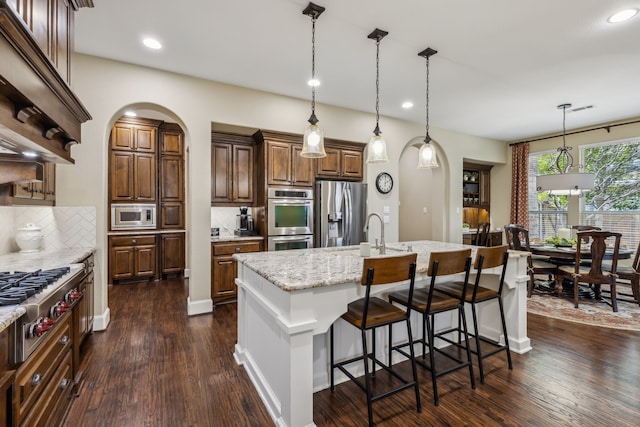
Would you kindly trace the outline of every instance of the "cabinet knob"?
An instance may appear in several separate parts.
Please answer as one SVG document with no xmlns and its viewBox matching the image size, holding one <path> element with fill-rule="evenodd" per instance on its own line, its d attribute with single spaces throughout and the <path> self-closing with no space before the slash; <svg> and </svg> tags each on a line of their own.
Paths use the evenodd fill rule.
<svg viewBox="0 0 640 427">
<path fill-rule="evenodd" d="M 65 335 L 59 340 L 59 344 L 63 345 L 63 346 L 67 344 L 69 341 L 69 337 Z"/>
<path fill-rule="evenodd" d="M 60 389 L 66 389 L 68 385 L 69 385 L 71 381 L 69 379 L 65 378 L 64 377 L 61 381 L 60 385 Z"/>
<path fill-rule="evenodd" d="M 134 238 L 132 241 L 133 244 L 136 244 L 137 242 L 136 238 L 135 240 Z"/>
<path fill-rule="evenodd" d="M 39 373 L 35 373 L 32 377 L 31 384 L 32 386 L 36 386 L 42 382 L 42 375 Z"/>
<path fill-rule="evenodd" d="M 241 250 L 241 248 L 240 247 L 236 247 L 235 250 L 236 252 L 240 252 Z"/>
</svg>

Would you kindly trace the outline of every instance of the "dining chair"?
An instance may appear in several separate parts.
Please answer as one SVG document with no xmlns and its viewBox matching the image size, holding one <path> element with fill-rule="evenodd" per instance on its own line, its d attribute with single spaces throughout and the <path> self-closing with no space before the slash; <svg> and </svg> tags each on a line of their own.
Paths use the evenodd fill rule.
<svg viewBox="0 0 640 427">
<path fill-rule="evenodd" d="M 614 312 L 618 311 L 616 288 L 617 266 L 621 234 L 607 231 L 577 231 L 577 237 L 575 261 L 573 265 L 559 266 L 556 276 L 556 287 L 561 288 L 565 279 L 571 279 L 573 283 L 573 293 L 574 307 L 578 309 L 580 288 L 579 283 L 586 283 L 595 293 L 596 299 L 601 299 L 601 285 L 608 285 L 610 293 L 610 304 Z M 603 269 L 603 261 L 605 254 L 611 259 L 610 270 Z M 583 253 L 590 253 L 590 264 L 586 265 L 581 263 Z M 607 253 L 608 244 L 612 248 L 611 253 Z"/>
<path fill-rule="evenodd" d="M 482 222 L 478 224 L 476 233 L 475 238 L 475 246 L 489 246 L 490 242 L 489 236 L 490 224 L 489 222 Z"/>
<path fill-rule="evenodd" d="M 410 348 L 410 353 L 400 352 L 411 360 L 412 372 L 412 379 L 406 379 L 392 369 L 392 360 L 390 356 L 387 364 L 376 358 L 375 341 L 375 334 L 376 328 L 388 326 L 390 336 L 393 323 L 405 323 L 409 341 L 413 340 L 410 322 L 410 313 L 413 307 L 413 299 L 417 253 L 411 253 L 397 256 L 364 259 L 361 285 L 366 286 L 365 297 L 350 303 L 347 310 L 341 317 L 345 321 L 360 330 L 363 350 L 362 355 L 339 362 L 334 362 L 334 326 L 330 326 L 330 338 L 331 390 L 335 390 L 334 381 L 334 370 L 337 368 L 353 381 L 366 393 L 369 427 L 374 427 L 372 407 L 373 402 L 409 388 L 414 388 L 417 412 L 421 412 L 421 405 L 415 360 L 413 347 Z M 371 296 L 371 286 L 409 281 L 409 286 L 406 292 L 408 304 L 404 310 L 378 297 Z M 382 368 L 403 384 L 374 395 L 372 390 L 371 377 L 375 376 L 376 364 Z M 363 360 L 364 368 L 364 384 L 349 371 L 345 366 Z M 372 337 L 372 351 L 368 352 L 367 341 L 367 333 L 370 329 Z M 372 360 L 372 371 L 369 370 L 369 360 Z M 391 347 L 388 353 L 391 357 Z"/>
<path fill-rule="evenodd" d="M 632 302 L 640 304 L 640 241 L 635 252 L 635 256 L 631 265 L 621 264 L 617 265 L 616 273 L 618 277 L 618 281 L 622 280 L 625 284 L 627 281 L 631 288 L 631 295 L 622 292 L 618 288 L 618 296 L 622 295 L 624 297 L 631 297 L 631 301 L 623 298 L 617 298 L 621 300 Z M 610 272 L 611 270 L 611 261 L 605 260 L 603 263 L 603 269 Z"/>
<path fill-rule="evenodd" d="M 464 308 L 464 304 L 471 265 L 471 248 L 453 251 L 441 252 L 431 252 L 429 262 L 428 275 L 431 279 L 428 288 L 415 289 L 412 300 L 411 290 L 394 291 L 389 294 L 389 302 L 398 304 L 416 311 L 422 314 L 423 322 L 422 338 L 416 339 L 410 339 L 406 342 L 390 347 L 409 357 L 413 352 L 414 344 L 422 343 L 422 358 L 415 358 L 416 363 L 429 370 L 431 374 L 434 399 L 434 405 L 439 405 L 437 378 L 462 368 L 468 367 L 472 389 L 476 389 Z M 461 294 L 454 297 L 442 292 L 440 288 L 445 283 L 436 283 L 436 279 L 442 276 L 455 275 L 464 274 L 464 283 Z M 457 311 L 457 324 L 435 332 L 435 314 Z M 435 342 L 436 337 L 463 351 L 466 355 L 466 360 L 450 351 L 436 347 Z M 455 365 L 447 364 L 445 368 L 440 369 L 436 368 L 435 352 L 456 363 Z M 448 337 L 453 334 L 457 335 L 458 342 Z M 401 349 L 408 346 L 410 350 L 410 355 Z M 428 346 L 429 364 L 426 363 L 426 350 Z"/>
<path fill-rule="evenodd" d="M 554 277 L 557 271 L 558 266 L 550 261 L 550 257 L 536 254 L 531 254 L 529 235 L 528 229 L 522 225 L 518 224 L 509 224 L 504 227 L 507 244 L 509 249 L 529 252 L 530 254 L 527 259 L 528 265 L 528 273 L 530 278 L 527 292 L 527 296 L 531 297 L 536 286 L 535 275 L 539 275 L 546 274 L 548 280 L 542 283 L 549 285 L 555 281 Z"/>
<path fill-rule="evenodd" d="M 470 351 L 477 356 L 481 383 L 484 383 L 484 376 L 483 359 L 502 351 L 506 351 L 508 368 L 513 370 L 502 298 L 502 293 L 509 254 L 507 245 L 493 247 L 479 248 L 476 253 L 476 257 L 474 262 L 475 276 L 473 287 L 466 291 L 465 302 L 471 306 L 474 334 L 469 333 L 475 340 L 476 347 Z M 482 303 L 497 299 L 502 327 L 502 332 L 504 339 L 504 344 L 480 335 L 478 326 L 477 313 L 477 306 Z M 452 296 L 458 296 L 464 289 L 465 285 L 461 281 L 438 286 L 442 291 Z M 486 273 L 486 270 L 500 267 L 500 271 L 498 276 Z M 482 286 L 497 278 L 497 282 L 491 287 Z M 483 352 L 481 347 L 485 344 L 489 345 L 490 351 Z"/>
</svg>

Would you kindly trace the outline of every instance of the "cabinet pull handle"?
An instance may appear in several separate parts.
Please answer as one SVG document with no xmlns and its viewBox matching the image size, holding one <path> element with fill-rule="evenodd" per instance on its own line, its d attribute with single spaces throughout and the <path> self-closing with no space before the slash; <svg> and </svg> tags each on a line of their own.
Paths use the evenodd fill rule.
<svg viewBox="0 0 640 427">
<path fill-rule="evenodd" d="M 41 374 L 37 373 L 35 373 L 32 377 L 31 384 L 32 386 L 36 386 L 41 383 L 43 378 Z"/>
<path fill-rule="evenodd" d="M 234 262 L 232 261 L 219 261 L 219 263 L 220 265 L 225 264 L 231 264 Z"/>
<path fill-rule="evenodd" d="M 65 389 L 66 389 L 70 382 L 70 380 L 66 378 L 63 378 L 61 381 L 60 385 L 60 389 L 64 390 Z"/>
<path fill-rule="evenodd" d="M 66 345 L 69 341 L 69 337 L 65 335 L 59 340 L 59 344 L 63 345 L 62 346 Z"/>
</svg>

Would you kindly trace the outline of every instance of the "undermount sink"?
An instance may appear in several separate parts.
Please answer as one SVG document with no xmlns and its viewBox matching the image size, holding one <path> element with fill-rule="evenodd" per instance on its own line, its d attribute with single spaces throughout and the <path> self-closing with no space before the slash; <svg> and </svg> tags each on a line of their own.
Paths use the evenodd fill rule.
<svg viewBox="0 0 640 427">
<path fill-rule="evenodd" d="M 347 246 L 349 247 L 344 247 L 326 248 L 327 252 L 337 255 L 344 256 L 360 256 L 360 250 L 359 246 Z M 387 246 L 385 255 L 394 255 L 403 252 L 407 252 L 407 249 L 396 248 Z M 379 248 L 371 247 L 369 256 L 377 256 L 381 255 Z"/>
</svg>

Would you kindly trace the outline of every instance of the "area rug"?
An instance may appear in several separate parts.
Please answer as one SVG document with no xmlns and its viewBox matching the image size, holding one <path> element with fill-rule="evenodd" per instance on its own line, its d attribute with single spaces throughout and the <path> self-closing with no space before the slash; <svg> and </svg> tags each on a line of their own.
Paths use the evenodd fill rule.
<svg viewBox="0 0 640 427">
<path fill-rule="evenodd" d="M 581 299 L 578 308 L 574 308 L 573 299 L 563 298 L 552 295 L 534 295 L 527 300 L 527 311 L 536 314 L 553 318 L 596 326 L 610 328 L 640 331 L 640 306 L 634 303 L 618 301 L 618 307 L 619 311 L 614 313 L 611 307 L 605 303 L 594 299 Z"/>
</svg>

